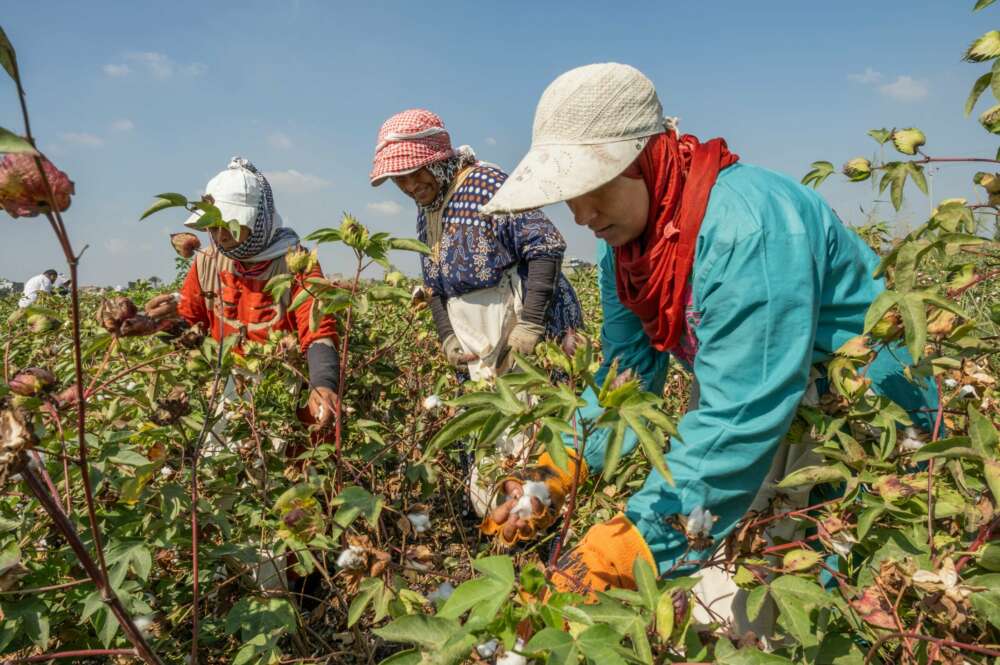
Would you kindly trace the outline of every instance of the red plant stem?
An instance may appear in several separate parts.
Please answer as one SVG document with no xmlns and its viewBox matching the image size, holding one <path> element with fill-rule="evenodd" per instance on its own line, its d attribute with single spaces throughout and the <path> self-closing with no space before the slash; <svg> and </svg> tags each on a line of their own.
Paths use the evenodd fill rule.
<svg viewBox="0 0 1000 665">
<path fill-rule="evenodd" d="M 129 367 L 119 372 L 93 389 L 88 388 L 85 395 L 89 397 L 99 393 L 116 381 L 132 373 L 141 368 L 155 363 L 159 361 L 180 353 L 180 350 L 175 350 Z"/>
<path fill-rule="evenodd" d="M 970 552 L 976 552 L 985 544 L 992 539 L 994 530 L 1000 527 L 1000 517 L 994 519 L 989 525 L 983 525 L 980 529 L 977 537 L 968 550 Z M 955 567 L 957 572 L 961 571 L 973 557 L 970 555 L 965 555 L 956 563 Z"/>
<path fill-rule="evenodd" d="M 569 503 L 566 513 L 563 517 L 564 521 L 559 536 L 549 560 L 548 565 L 550 572 L 557 563 L 562 549 L 564 545 L 576 506 L 576 501 L 586 443 L 586 438 L 578 445 L 577 424 L 577 416 L 575 410 L 571 422 L 574 432 L 574 450 L 577 454 L 576 465 L 569 498 Z"/>
<path fill-rule="evenodd" d="M 74 252 L 57 206 L 51 185 L 46 174 L 31 131 L 29 114 L 17 64 L 13 60 L 13 73 L 25 128 L 26 140 L 37 150 L 33 160 L 41 178 L 49 206 L 46 216 L 60 244 L 69 267 L 71 280 L 71 310 L 74 359 L 78 406 L 77 422 L 80 464 L 91 530 L 100 568 L 96 566 L 55 498 L 48 494 L 29 463 L 24 465 L 23 477 L 55 522 L 60 525 L 78 558 L 101 592 L 102 600 L 109 605 L 136 651 L 149 665 L 160 665 L 160 661 L 152 651 L 115 594 L 109 587 L 107 570 L 89 475 L 85 426 L 86 397 L 84 393 L 80 321 L 78 267 L 79 257 Z"/>
<path fill-rule="evenodd" d="M 1000 657 L 1000 651 L 965 643 L 913 633 L 899 632 L 893 632 L 882 635 L 870 649 L 864 661 L 865 665 L 869 664 L 877 651 L 886 641 L 896 638 L 903 639 L 912 639 L 931 642 L 941 645 L 994 657 Z"/>
<path fill-rule="evenodd" d="M 805 515 L 810 512 L 814 511 L 829 505 L 839 503 L 841 499 L 837 498 L 799 509 L 779 513 L 760 520 L 755 521 L 751 524 L 751 528 L 758 528 L 767 524 L 789 517 Z"/>
<path fill-rule="evenodd" d="M 18 470 L 29 489 L 52 519 L 55 525 L 75 553 L 79 562 L 100 591 L 102 600 L 114 615 L 126 636 L 135 648 L 134 652 L 150 665 L 161 665 L 160 661 L 150 648 L 148 644 L 117 596 L 110 588 L 107 581 L 93 560 L 69 519 L 62 510 L 58 502 L 47 490 L 31 461 L 26 457 L 22 457 L 23 461 Z"/>
<path fill-rule="evenodd" d="M 58 590 L 74 587 L 93 581 L 87 578 L 73 580 L 65 583 L 33 588 L 20 589 L 9 591 L 0 591 L 0 596 L 7 595 L 33 595 L 44 592 Z"/>
<path fill-rule="evenodd" d="M 129 656 L 138 657 L 136 649 L 90 649 L 88 650 L 81 650 L 58 652 L 18 658 L 3 661 L 1 665 L 16 665 L 30 663 L 42 663 L 57 659 L 72 658 L 88 658 L 100 656 Z"/>
<path fill-rule="evenodd" d="M 54 496 L 59 496 L 58 491 L 55 486 L 43 463 L 40 455 L 38 451 L 33 448 L 30 453 L 37 463 L 43 479 L 50 493 Z"/>
<path fill-rule="evenodd" d="M 919 154 L 922 155 L 923 159 L 915 160 L 910 161 L 915 164 L 934 163 L 956 163 L 954 162 L 987 163 L 1000 164 L 1000 160 L 986 158 L 966 157 L 931 157 L 918 150 Z"/>
</svg>

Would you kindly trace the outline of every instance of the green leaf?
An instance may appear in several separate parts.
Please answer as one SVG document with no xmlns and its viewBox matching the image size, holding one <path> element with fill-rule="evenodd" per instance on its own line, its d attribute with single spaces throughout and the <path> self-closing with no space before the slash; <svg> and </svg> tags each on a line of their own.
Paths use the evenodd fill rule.
<svg viewBox="0 0 1000 665">
<path fill-rule="evenodd" d="M 626 665 L 626 662 L 619 652 L 619 646 L 622 636 L 616 632 L 609 626 L 599 624 L 590 627 L 583 631 L 577 638 L 577 643 L 580 650 L 590 663 L 597 665 Z"/>
<path fill-rule="evenodd" d="M 466 436 L 483 427 L 493 414 L 492 410 L 482 408 L 467 411 L 449 421 L 434 437 L 428 444 L 421 459 L 427 461 L 443 447 Z"/>
<path fill-rule="evenodd" d="M 865 318 L 863 334 L 868 334 L 889 310 L 898 302 L 900 295 L 894 291 L 887 290 L 880 293 L 874 300 L 867 311 Z"/>
<path fill-rule="evenodd" d="M 0 153 L 25 154 L 39 154 L 31 144 L 24 138 L 5 129 L 0 126 Z"/>
<path fill-rule="evenodd" d="M 347 527 L 359 514 L 364 516 L 367 522 L 373 527 L 377 527 L 377 521 L 383 505 L 383 500 L 379 497 L 358 486 L 349 486 L 331 501 L 331 505 L 339 507 L 333 519 L 340 527 Z"/>
<path fill-rule="evenodd" d="M 973 593 L 969 599 L 974 609 L 996 628 L 1000 629 L 1000 574 L 986 574 L 970 578 L 967 583 L 971 585 L 985 587 L 984 591 Z"/>
<path fill-rule="evenodd" d="M 770 594 L 779 609 L 781 621 L 792 637 L 805 647 L 818 646 L 815 623 L 810 616 L 812 611 L 818 608 L 835 605 L 834 597 L 812 581 L 790 575 L 784 575 L 777 578 L 770 586 Z"/>
<path fill-rule="evenodd" d="M 968 408 L 969 424 L 969 433 L 973 446 L 981 455 L 991 458 L 996 458 L 998 451 L 998 444 L 1000 444 L 1000 435 L 991 420 L 982 415 L 971 403 Z"/>
<path fill-rule="evenodd" d="M 818 188 L 826 178 L 827 178 L 834 172 L 835 168 L 833 164 L 827 161 L 818 161 L 811 163 L 812 170 L 807 173 L 801 180 L 801 184 Z"/>
<path fill-rule="evenodd" d="M 381 661 L 378 665 L 420 665 L 423 660 L 423 656 L 419 650 L 413 649 L 408 649 L 397 653 Z"/>
<path fill-rule="evenodd" d="M 460 630 L 459 622 L 441 617 L 416 614 L 404 616 L 381 628 L 372 630 L 376 635 L 388 641 L 409 644 L 414 644 L 427 649 L 439 649 L 447 642 L 452 635 Z"/>
<path fill-rule="evenodd" d="M 995 0 L 977 0 L 972 12 L 976 12 L 989 6 L 995 2 Z"/>
<path fill-rule="evenodd" d="M 786 476 L 776 485 L 780 488 L 795 487 L 828 483 L 839 483 L 848 479 L 850 475 L 842 465 L 838 464 L 833 466 L 817 465 L 807 467 L 797 470 Z"/>
<path fill-rule="evenodd" d="M 546 662 L 549 665 L 577 665 L 579 653 L 576 642 L 570 634 L 561 630 L 549 627 L 542 630 L 533 636 L 524 648 L 526 652 L 535 653 L 548 650 L 549 656 Z"/>
<path fill-rule="evenodd" d="M 991 86 L 993 75 L 992 71 L 983 75 L 976 80 L 965 103 L 964 113 L 967 118 L 972 112 L 978 100 L 987 87 Z"/>
<path fill-rule="evenodd" d="M 384 588 L 384 582 L 379 578 L 366 578 L 360 583 L 357 594 L 351 602 L 348 612 L 348 620 L 347 627 L 350 628 L 360 619 L 370 602 L 374 599 L 376 595 L 382 592 Z"/>
<path fill-rule="evenodd" d="M 411 251 L 429 255 L 431 252 L 430 248 L 424 243 L 416 239 L 400 238 L 394 238 L 389 241 L 389 247 L 396 250 Z"/>
<path fill-rule="evenodd" d="M 927 340 L 927 329 L 926 310 L 924 300 L 919 293 L 908 293 L 901 298 L 898 308 L 903 321 L 906 345 L 913 359 L 913 363 L 918 363 L 923 356 L 924 350 Z"/>
<path fill-rule="evenodd" d="M 914 464 L 934 458 L 971 458 L 978 459 L 982 457 L 982 453 L 970 446 L 970 439 L 966 437 L 953 437 L 936 441 L 925 445 L 915 452 L 911 459 Z"/>
<path fill-rule="evenodd" d="M 912 162 L 908 162 L 906 168 L 911 178 L 924 195 L 928 195 L 928 188 L 923 166 L 916 164 Z"/>
<path fill-rule="evenodd" d="M 140 217 L 139 220 L 142 221 L 153 214 L 162 210 L 174 207 L 183 207 L 187 205 L 187 200 L 184 196 L 174 193 L 165 193 L 157 196 L 152 205 L 147 208 Z"/>
<path fill-rule="evenodd" d="M 738 649 L 727 639 L 723 638 L 717 642 L 715 649 L 715 662 L 730 665 L 792 665 L 793 661 L 776 654 L 763 652 L 753 647 L 742 647 Z"/>
<path fill-rule="evenodd" d="M 16 54 L 15 50 L 2 28 L 0 26 L 0 63 L 14 82 L 19 81 Z"/>
<path fill-rule="evenodd" d="M 636 582 L 637 588 L 643 600 L 643 604 L 648 610 L 652 611 L 656 609 L 658 592 L 656 581 L 656 576 L 653 569 L 648 562 L 641 557 L 636 557 L 633 566 L 633 574 Z"/>
<path fill-rule="evenodd" d="M 762 609 L 767 598 L 768 588 L 766 585 L 761 585 L 752 589 L 747 596 L 746 601 L 746 606 L 747 618 L 752 622 L 756 621 Z"/>
<path fill-rule="evenodd" d="M 892 130 L 883 128 L 881 129 L 873 129 L 868 131 L 867 134 L 872 137 L 875 141 L 881 145 L 886 143 L 892 137 Z"/>
<path fill-rule="evenodd" d="M 984 569 L 995 572 L 1000 572 L 1000 544 L 990 543 L 985 546 L 981 551 L 977 553 L 977 564 Z"/>
</svg>

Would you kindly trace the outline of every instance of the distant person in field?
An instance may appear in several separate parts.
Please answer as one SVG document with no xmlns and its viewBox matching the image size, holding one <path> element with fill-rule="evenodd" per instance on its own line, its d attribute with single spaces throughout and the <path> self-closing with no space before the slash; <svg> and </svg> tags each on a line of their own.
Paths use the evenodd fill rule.
<svg viewBox="0 0 1000 665">
<path fill-rule="evenodd" d="M 376 187 L 389 179 L 417 204 L 417 237 L 431 248 L 431 255 L 421 257 L 424 285 L 431 292 L 430 307 L 444 355 L 454 367 L 468 370 L 473 379 L 486 378 L 511 366 L 510 349 L 528 355 L 544 338 L 560 340 L 568 330 L 582 327 L 581 308 L 575 292 L 560 270 L 566 245 L 562 235 L 541 211 L 529 210 L 501 218 L 482 218 L 478 210 L 487 203 L 507 177 L 498 167 L 478 160 L 469 146 L 454 147 L 440 117 L 427 110 L 411 108 L 386 119 L 378 134 L 370 181 Z"/>
<path fill-rule="evenodd" d="M 241 226 L 238 238 L 225 228 L 210 228 L 212 247 L 197 253 L 179 295 L 165 294 L 152 299 L 146 304 L 146 314 L 160 320 L 181 316 L 191 325 L 200 324 L 216 338 L 238 334 L 251 341 L 265 342 L 272 331 L 287 331 L 295 334 L 308 363 L 310 392 L 307 407 L 313 422 L 323 428 L 334 419 L 339 374 L 336 323 L 332 315 L 323 315 L 316 330 L 310 330 L 310 312 L 313 300 L 310 296 L 293 310 L 289 306 L 302 288 L 296 285 L 276 300 L 263 289 L 272 277 L 290 272 L 286 262 L 287 251 L 299 247 L 299 237 L 295 231 L 284 226 L 274 202 L 270 185 L 262 173 L 248 160 L 236 156 L 227 167 L 208 182 L 205 193 L 211 195 L 224 220 L 237 220 Z M 323 278 L 322 269 L 316 264 L 307 276 Z M 189 226 L 198 222 L 200 211 L 184 222 Z"/>
<path fill-rule="evenodd" d="M 35 303 L 41 293 L 52 293 L 56 281 L 58 277 L 57 271 L 53 269 L 48 269 L 42 273 L 31 278 L 25 283 L 22 295 L 18 302 L 19 308 L 26 308 Z"/>
<path fill-rule="evenodd" d="M 780 494 L 783 511 L 807 506 L 809 489 L 776 490 L 775 483 L 791 472 L 819 461 L 811 441 L 790 445 L 785 439 L 800 403 L 816 403 L 820 364 L 863 330 L 866 311 L 885 285 L 872 276 L 879 259 L 815 192 L 782 175 L 741 162 L 721 138 L 704 142 L 678 131 L 676 119 L 666 119 L 652 82 L 632 66 L 610 63 L 576 68 L 558 77 L 544 92 L 536 109 L 531 149 L 481 213 L 509 215 L 566 200 L 576 222 L 597 236 L 604 358 L 598 382 L 616 361 L 619 371 L 631 370 L 649 392 L 662 393 L 670 356 L 692 371 L 694 380 L 689 408 L 678 424 L 681 437 L 665 455 L 675 485 L 653 470 L 616 518 L 592 527 L 562 561 L 553 581 L 561 588 L 591 591 L 616 586 L 634 588 L 633 563 L 640 557 L 661 574 L 689 574 L 716 552 L 748 510 L 765 510 Z M 937 401 L 931 385 L 909 382 L 902 371 L 911 358 L 902 347 L 880 354 L 866 370 L 873 391 L 892 398 L 926 429 Z M 723 569 L 709 567 L 699 572 L 698 597 L 743 635 L 744 630 L 767 631 L 751 625 L 744 613 L 745 594 Z M 504 483 L 507 498 L 483 524 L 508 544 L 531 532 L 531 521 L 512 509 L 525 490 L 517 480 Z M 584 458 L 590 472 L 601 471 L 610 430 L 600 429 L 587 440 Z M 593 391 L 586 390 L 582 419 L 593 421 L 603 412 Z M 795 539 L 796 522 L 782 519 L 767 534 L 772 538 Z M 629 430 L 623 449 L 634 450 L 637 437 Z M 696 605 L 695 618 L 706 623 L 710 618 Z"/>
</svg>

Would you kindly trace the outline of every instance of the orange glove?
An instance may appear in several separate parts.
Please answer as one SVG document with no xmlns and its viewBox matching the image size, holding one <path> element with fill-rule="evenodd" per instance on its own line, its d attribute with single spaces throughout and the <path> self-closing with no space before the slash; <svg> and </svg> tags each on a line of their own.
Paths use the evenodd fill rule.
<svg viewBox="0 0 1000 665">
<path fill-rule="evenodd" d="M 578 464 L 582 464 L 580 471 L 581 483 L 587 473 L 586 462 L 581 460 L 575 451 L 567 450 L 569 460 L 568 469 L 559 468 L 547 453 L 543 453 L 536 464 L 502 480 L 498 485 L 498 492 L 507 496 L 503 503 L 485 516 L 480 527 L 482 533 L 489 536 L 495 535 L 503 546 L 510 547 L 520 541 L 533 539 L 537 533 L 551 525 L 559 515 L 566 497 L 570 493 Z"/>
<path fill-rule="evenodd" d="M 561 558 L 551 580 L 558 591 L 581 593 L 588 596 L 591 602 L 596 601 L 595 592 L 614 587 L 635 590 L 636 585 L 633 573 L 633 563 L 640 557 L 656 570 L 654 558 L 647 544 L 638 530 L 624 514 L 620 513 L 609 521 L 592 526 L 576 547 Z"/>
</svg>

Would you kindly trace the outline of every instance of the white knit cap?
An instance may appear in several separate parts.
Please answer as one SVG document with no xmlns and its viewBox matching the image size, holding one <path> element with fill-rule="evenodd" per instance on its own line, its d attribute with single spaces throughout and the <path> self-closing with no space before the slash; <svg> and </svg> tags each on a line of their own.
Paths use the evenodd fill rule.
<svg viewBox="0 0 1000 665">
<path fill-rule="evenodd" d="M 666 131 L 661 105 L 652 82 L 635 67 L 616 63 L 602 63 L 575 68 L 556 78 L 543 93 L 536 109 L 531 148 L 489 203 L 482 208 L 484 215 L 530 209 L 573 198 L 596 189 L 622 173 L 639 156 L 650 136 Z"/>
</svg>

